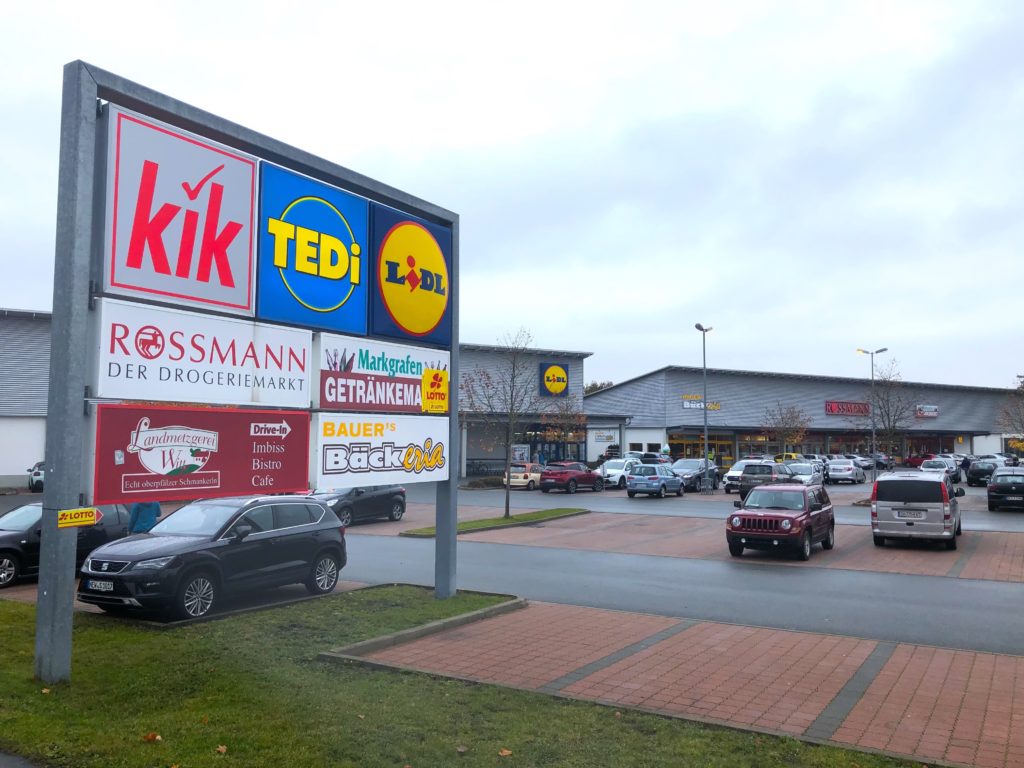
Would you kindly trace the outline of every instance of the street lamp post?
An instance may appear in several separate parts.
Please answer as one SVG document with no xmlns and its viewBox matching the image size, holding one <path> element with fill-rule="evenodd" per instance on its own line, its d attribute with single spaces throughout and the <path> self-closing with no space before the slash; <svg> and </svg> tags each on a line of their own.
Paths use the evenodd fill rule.
<svg viewBox="0 0 1024 768">
<path fill-rule="evenodd" d="M 876 435 L 875 403 L 874 384 L 874 355 L 886 352 L 888 348 L 882 348 L 872 351 L 859 348 L 856 351 L 861 354 L 869 355 L 871 364 L 871 401 L 870 405 L 871 427 L 871 444 L 872 476 L 873 482 L 877 477 Z"/>
<path fill-rule="evenodd" d="M 703 490 L 707 487 L 709 478 L 711 471 L 708 456 L 708 411 L 707 388 L 706 345 L 706 334 L 712 330 L 711 326 L 705 327 L 700 323 L 696 323 L 695 328 L 702 333 L 702 354 L 703 388 L 702 402 L 703 418 L 703 458 L 707 463 L 705 465 L 704 477 L 701 485 Z"/>
</svg>

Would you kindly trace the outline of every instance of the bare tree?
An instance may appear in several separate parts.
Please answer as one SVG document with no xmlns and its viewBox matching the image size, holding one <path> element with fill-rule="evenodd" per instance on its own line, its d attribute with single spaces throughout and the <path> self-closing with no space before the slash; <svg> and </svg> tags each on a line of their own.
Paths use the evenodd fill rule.
<svg viewBox="0 0 1024 768">
<path fill-rule="evenodd" d="M 899 445 L 913 422 L 915 405 L 914 397 L 902 380 L 896 360 L 891 360 L 875 374 L 874 397 L 870 398 L 875 421 L 876 439 L 884 445 L 892 446 Z"/>
<path fill-rule="evenodd" d="M 577 443 L 586 439 L 587 429 L 587 420 L 578 398 L 574 394 L 554 400 L 541 417 L 544 441 L 559 443 Z"/>
<path fill-rule="evenodd" d="M 540 402 L 537 358 L 528 351 L 533 338 L 525 328 L 520 328 L 515 334 L 507 333 L 498 341 L 500 362 L 491 370 L 483 369 L 467 372 L 460 383 L 461 405 L 467 416 L 486 425 L 503 438 L 505 453 L 505 477 L 508 478 L 511 464 L 511 449 L 525 416 L 540 411 Z M 505 482 L 505 519 L 510 517 L 510 484 Z"/>
<path fill-rule="evenodd" d="M 1024 435 L 1024 378 L 1022 378 L 1020 385 L 1008 396 L 1001 409 L 998 421 L 1000 428 L 1005 432 L 1018 436 Z"/>
<path fill-rule="evenodd" d="M 770 436 L 774 436 L 782 445 L 783 452 L 788 451 L 789 447 L 802 442 L 812 419 L 800 408 L 796 406 L 783 406 L 778 400 L 775 405 L 766 408 L 762 419 L 762 427 Z"/>
<path fill-rule="evenodd" d="M 613 386 L 613 381 L 595 381 L 585 384 L 584 390 L 584 394 L 587 395 L 609 387 Z"/>
</svg>

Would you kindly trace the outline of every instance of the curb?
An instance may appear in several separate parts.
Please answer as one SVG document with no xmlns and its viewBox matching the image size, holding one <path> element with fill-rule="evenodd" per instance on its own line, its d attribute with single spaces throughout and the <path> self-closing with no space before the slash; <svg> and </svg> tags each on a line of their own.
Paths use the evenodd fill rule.
<svg viewBox="0 0 1024 768">
<path fill-rule="evenodd" d="M 538 520 L 514 522 L 479 528 L 462 531 L 457 531 L 457 535 L 461 535 L 519 527 L 533 526 L 553 521 L 589 514 L 593 511 L 582 509 L 575 512 L 548 518 Z M 412 538 L 431 539 L 436 538 L 436 534 L 423 534 L 406 531 L 397 533 L 398 536 Z"/>
<path fill-rule="evenodd" d="M 446 619 L 439 620 L 426 624 L 357 643 L 322 652 L 317 655 L 318 660 L 337 662 L 351 660 L 355 660 L 362 663 L 375 664 L 362 658 L 360 654 L 365 654 L 424 637 L 481 620 L 509 613 L 527 607 L 527 601 L 523 598 L 514 598 L 509 601 L 468 613 Z"/>
</svg>

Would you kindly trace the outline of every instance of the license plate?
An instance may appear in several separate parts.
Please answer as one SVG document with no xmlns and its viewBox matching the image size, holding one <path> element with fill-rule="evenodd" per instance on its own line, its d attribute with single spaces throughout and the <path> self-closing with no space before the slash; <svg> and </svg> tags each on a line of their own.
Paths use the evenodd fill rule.
<svg viewBox="0 0 1024 768">
<path fill-rule="evenodd" d="M 109 592 L 113 591 L 114 585 L 112 581 L 98 580 L 89 580 L 87 584 L 88 588 L 95 591 L 105 592 Z"/>
<path fill-rule="evenodd" d="M 922 519 L 925 517 L 925 513 L 921 511 L 911 510 L 900 510 L 896 512 L 896 517 L 903 519 Z"/>
<path fill-rule="evenodd" d="M 1024 501 L 1024 497 L 1018 496 L 1007 496 L 1005 501 Z"/>
</svg>

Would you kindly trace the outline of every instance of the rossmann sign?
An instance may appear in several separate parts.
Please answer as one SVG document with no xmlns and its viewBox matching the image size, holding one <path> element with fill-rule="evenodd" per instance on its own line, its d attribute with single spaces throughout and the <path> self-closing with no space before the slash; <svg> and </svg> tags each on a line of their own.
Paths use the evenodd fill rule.
<svg viewBox="0 0 1024 768">
<path fill-rule="evenodd" d="M 366 200 L 336 188 L 264 162 L 261 171 L 259 255 L 258 318 L 365 336 L 367 325 L 368 267 L 367 245 L 369 205 Z"/>
<path fill-rule="evenodd" d="M 109 111 L 104 287 L 105 292 L 252 316 L 255 268 L 253 237 L 256 206 L 257 159 L 209 140 L 111 105 Z"/>
<path fill-rule="evenodd" d="M 312 332 L 110 299 L 99 299 L 96 315 L 98 348 L 94 378 L 96 395 L 101 398 L 251 405 L 309 408 L 312 361 Z"/>
<path fill-rule="evenodd" d="M 315 343 L 315 352 L 320 364 L 318 399 L 314 400 L 314 407 L 332 411 L 397 413 L 448 413 L 448 374 L 450 356 L 448 352 L 320 333 Z"/>
</svg>

